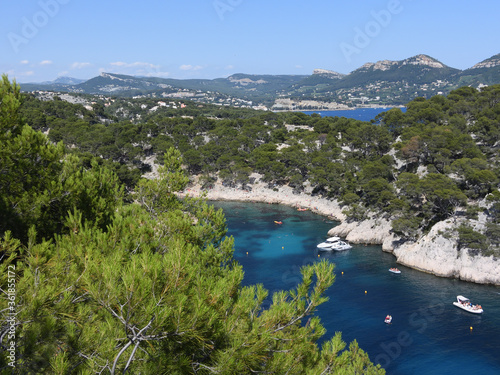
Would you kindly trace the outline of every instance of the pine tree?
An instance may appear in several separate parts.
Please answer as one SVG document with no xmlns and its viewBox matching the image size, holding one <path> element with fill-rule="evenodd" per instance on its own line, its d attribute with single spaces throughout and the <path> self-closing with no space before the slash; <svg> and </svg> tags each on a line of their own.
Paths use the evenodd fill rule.
<svg viewBox="0 0 500 375">
<path fill-rule="evenodd" d="M 187 179 L 182 170 L 182 159 L 179 150 L 168 149 L 157 179 L 140 181 L 136 191 L 134 203 L 126 204 L 115 175 L 94 162 L 88 170 L 82 168 L 78 158 L 65 156 L 63 144 L 52 145 L 43 135 L 24 125 L 18 132 L 15 107 L 19 93 L 4 79 L 0 90 L 9 108 L 1 110 L 2 137 L 8 140 L 2 148 L 0 167 L 2 210 L 0 225 L 0 285 L 15 286 L 14 302 L 3 292 L 0 298 L 0 372 L 17 374 L 124 373 L 160 374 L 249 374 L 254 372 L 300 374 L 374 374 L 383 373 L 354 342 L 347 349 L 339 334 L 319 348 L 318 341 L 326 332 L 314 311 L 326 300 L 325 291 L 335 280 L 334 265 L 324 261 L 301 268 L 302 281 L 295 289 L 274 293 L 269 309 L 263 308 L 268 292 L 260 285 L 242 287 L 243 269 L 233 258 L 234 240 L 228 236 L 223 213 L 201 199 L 179 199 L 175 193 L 186 187 Z M 15 368 L 10 365 L 8 336 L 15 332 Z"/>
</svg>

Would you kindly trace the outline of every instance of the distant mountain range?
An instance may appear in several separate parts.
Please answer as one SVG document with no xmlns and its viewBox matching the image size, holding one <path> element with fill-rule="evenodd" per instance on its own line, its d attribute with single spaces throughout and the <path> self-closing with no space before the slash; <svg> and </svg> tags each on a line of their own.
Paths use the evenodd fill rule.
<svg viewBox="0 0 500 375">
<path fill-rule="evenodd" d="M 61 77 L 51 82 L 21 84 L 21 90 L 26 91 L 41 90 L 119 96 L 141 96 L 186 98 L 203 102 L 216 102 L 233 98 L 239 103 L 243 102 L 261 103 L 270 107 L 286 98 L 296 103 L 338 103 L 349 106 L 362 104 L 385 105 L 405 104 L 416 96 L 428 97 L 438 94 L 445 94 L 458 87 L 466 85 L 477 87 L 500 83 L 500 53 L 465 70 L 461 70 L 450 67 L 427 55 L 419 55 L 400 61 L 385 60 L 366 64 L 346 75 L 323 69 L 315 69 L 312 75 L 267 75 L 235 74 L 225 78 L 211 79 L 177 79 L 146 77 L 139 77 L 106 73 L 85 81 L 67 77 Z"/>
</svg>

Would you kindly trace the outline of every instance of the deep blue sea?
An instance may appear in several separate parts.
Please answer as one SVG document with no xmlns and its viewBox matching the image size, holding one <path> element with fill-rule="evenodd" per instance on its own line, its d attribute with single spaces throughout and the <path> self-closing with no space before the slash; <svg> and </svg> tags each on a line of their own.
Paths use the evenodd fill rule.
<svg viewBox="0 0 500 375">
<path fill-rule="evenodd" d="M 391 107 L 382 107 L 378 108 L 358 108 L 351 110 L 346 110 L 324 111 L 302 111 L 307 114 L 318 113 L 323 117 L 327 116 L 336 117 L 334 116 L 351 118 L 363 121 L 369 121 L 375 118 L 379 114 L 383 112 L 387 111 L 391 109 Z M 402 111 L 405 112 L 407 108 L 401 108 Z"/>
<path fill-rule="evenodd" d="M 309 211 L 300 212 L 290 207 L 266 204 L 223 202 L 210 202 L 224 210 L 230 235 L 235 237 L 235 258 L 242 264 L 245 274 L 244 285 L 262 283 L 270 293 L 294 288 L 300 281 L 300 268 L 324 258 L 335 264 L 336 281 L 328 291 L 329 301 L 321 306 L 317 312 L 327 330 L 326 341 L 340 330 L 346 343 L 357 340 L 361 348 L 369 354 L 371 360 L 382 365 L 389 374 L 456 374 L 500 374 L 500 287 L 480 285 L 430 275 L 396 264 L 395 257 L 382 251 L 380 246 L 353 246 L 351 250 L 330 253 L 317 251 L 316 245 L 327 237 L 327 231 L 337 224 Z M 484 312 L 481 316 L 468 313 L 452 305 L 459 293 L 482 305 Z M 393 322 L 390 326 L 384 323 L 384 317 L 389 314 L 393 316 Z M 398 275 L 387 271 L 395 265 L 403 272 Z M 273 224 L 275 219 L 283 221 L 282 225 Z M 269 299 L 264 306 L 269 306 Z"/>
</svg>

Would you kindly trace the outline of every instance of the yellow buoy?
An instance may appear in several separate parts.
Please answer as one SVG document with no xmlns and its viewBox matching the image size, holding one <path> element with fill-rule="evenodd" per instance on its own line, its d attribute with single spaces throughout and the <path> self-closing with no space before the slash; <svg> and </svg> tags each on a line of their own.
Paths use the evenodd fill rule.
<svg viewBox="0 0 500 375">
<path fill-rule="evenodd" d="M 282 251 L 284 248 L 284 246 L 282 246 Z"/>
<path fill-rule="evenodd" d="M 365 289 L 365 294 L 367 294 L 367 291 Z"/>
<path fill-rule="evenodd" d="M 342 270 L 341 274 L 343 275 L 344 273 Z"/>
<path fill-rule="evenodd" d="M 320 254 L 318 254 L 318 257 L 320 257 Z"/>
<path fill-rule="evenodd" d="M 473 329 L 472 325 L 470 328 L 471 332 Z"/>
<path fill-rule="evenodd" d="M 248 255 L 248 252 L 245 253 Z"/>
</svg>

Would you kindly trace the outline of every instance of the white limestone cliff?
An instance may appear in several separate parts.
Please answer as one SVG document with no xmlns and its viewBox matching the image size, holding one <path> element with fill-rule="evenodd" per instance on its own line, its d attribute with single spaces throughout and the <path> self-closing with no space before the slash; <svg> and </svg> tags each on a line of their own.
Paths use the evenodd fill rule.
<svg viewBox="0 0 500 375">
<path fill-rule="evenodd" d="M 487 257 L 476 255 L 471 255 L 467 249 L 457 250 L 457 239 L 449 237 L 450 229 L 460 224 L 447 219 L 434 225 L 428 234 L 421 237 L 418 241 L 395 246 L 397 239 L 390 232 L 390 222 L 382 219 L 370 219 L 362 222 L 342 223 L 328 232 L 329 236 L 341 236 L 353 243 L 360 243 L 381 244 L 383 251 L 392 253 L 400 264 L 442 277 L 449 277 L 482 284 L 491 284 L 500 285 L 500 261 L 492 256 Z"/>
</svg>

